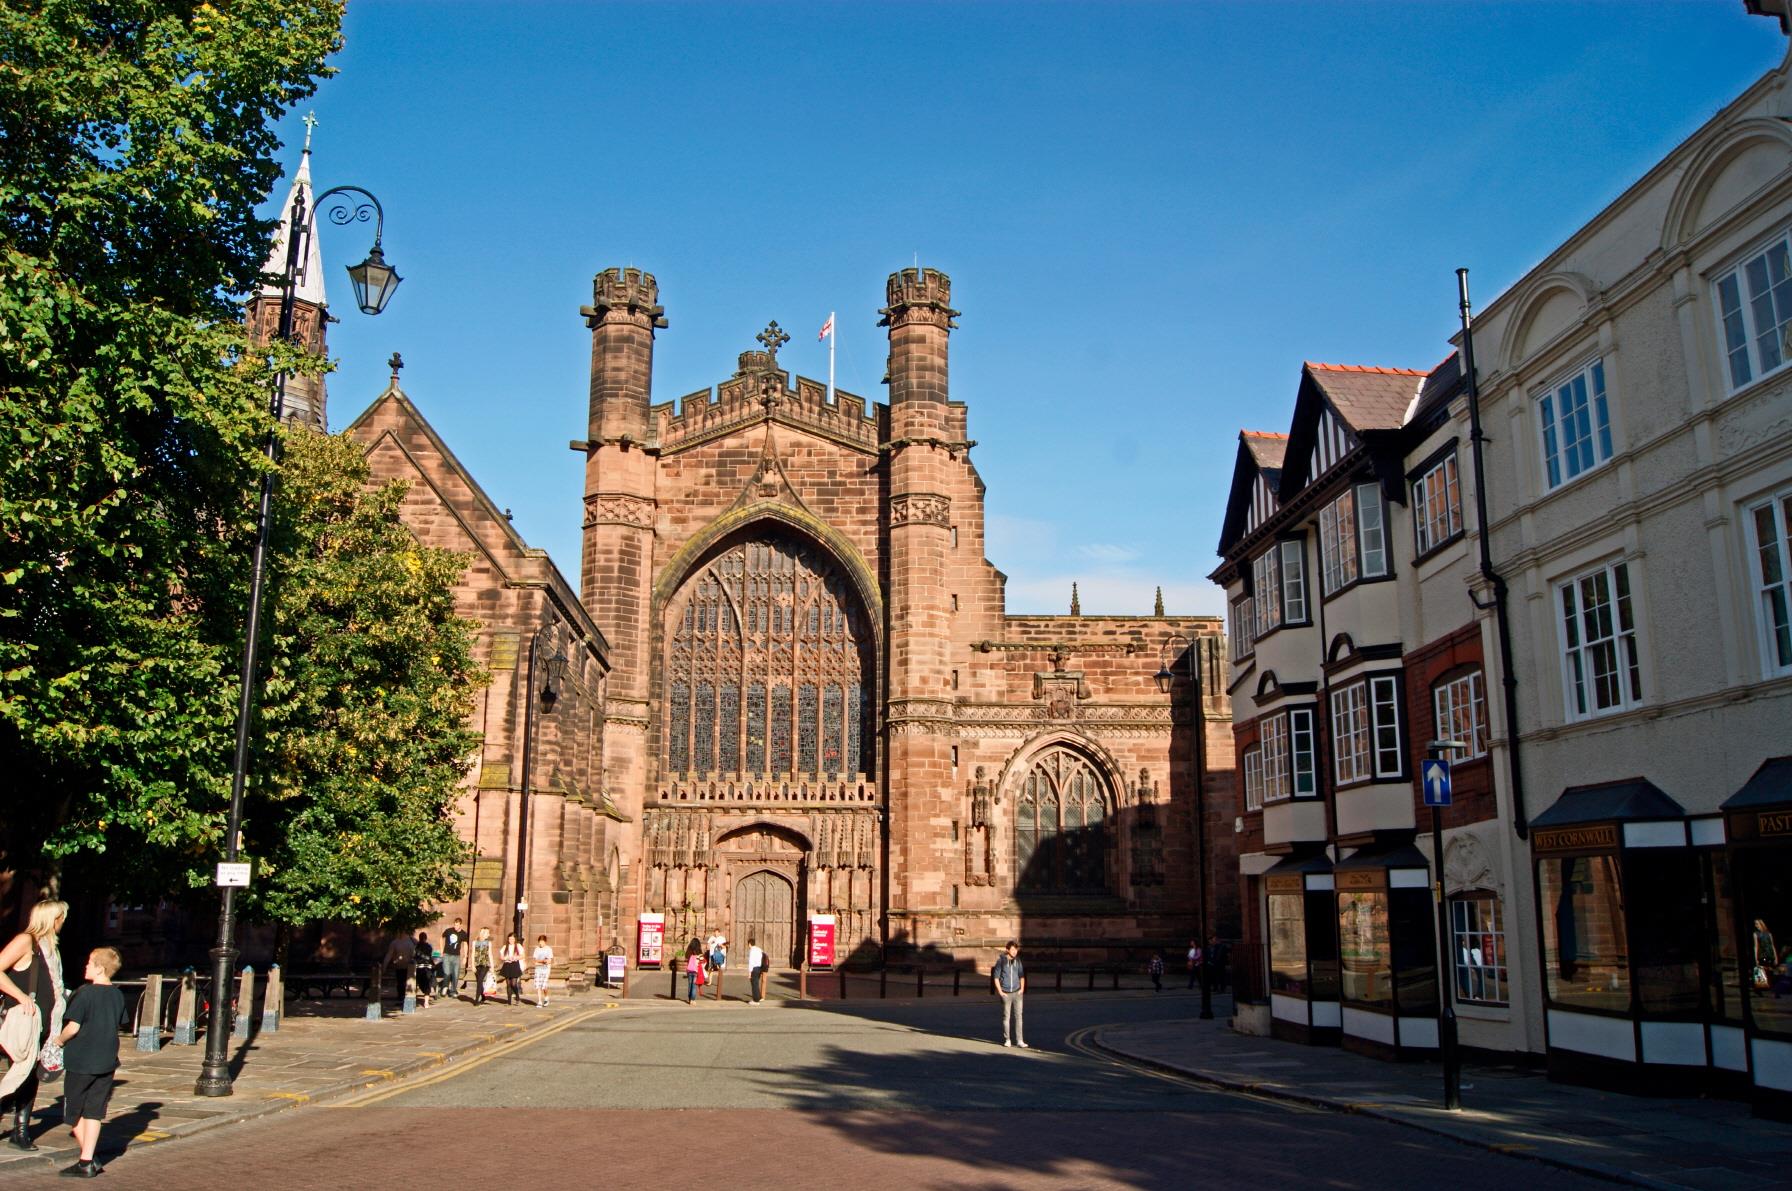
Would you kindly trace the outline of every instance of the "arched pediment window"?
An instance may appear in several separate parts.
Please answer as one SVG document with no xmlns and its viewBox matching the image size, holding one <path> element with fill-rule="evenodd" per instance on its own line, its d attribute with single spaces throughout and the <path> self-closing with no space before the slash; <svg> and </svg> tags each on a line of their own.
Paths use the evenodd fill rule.
<svg viewBox="0 0 1792 1191">
<path fill-rule="evenodd" d="M 845 571 L 824 550 L 765 529 L 728 544 L 687 580 L 668 604 L 662 763 L 668 775 L 731 773 L 795 776 L 872 773 L 873 728 L 869 695 L 873 671 L 869 620 Z"/>
<path fill-rule="evenodd" d="M 1068 748 L 1052 747 L 1038 755 L 1023 779 L 1016 806 L 1015 843 L 1017 886 L 1022 893 L 1103 893 L 1111 888 L 1108 874 L 1109 802 L 1106 784 L 1088 758 Z"/>
</svg>

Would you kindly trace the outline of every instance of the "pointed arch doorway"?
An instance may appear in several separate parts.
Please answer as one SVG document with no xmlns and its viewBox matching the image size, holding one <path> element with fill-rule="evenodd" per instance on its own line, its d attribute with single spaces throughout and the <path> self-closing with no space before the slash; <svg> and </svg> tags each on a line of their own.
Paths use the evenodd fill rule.
<svg viewBox="0 0 1792 1191">
<path fill-rule="evenodd" d="M 770 870 L 760 869 L 735 880 L 733 893 L 731 950 L 744 966 L 748 938 L 756 939 L 776 968 L 787 965 L 793 952 L 796 905 L 794 886 L 788 879 Z"/>
</svg>

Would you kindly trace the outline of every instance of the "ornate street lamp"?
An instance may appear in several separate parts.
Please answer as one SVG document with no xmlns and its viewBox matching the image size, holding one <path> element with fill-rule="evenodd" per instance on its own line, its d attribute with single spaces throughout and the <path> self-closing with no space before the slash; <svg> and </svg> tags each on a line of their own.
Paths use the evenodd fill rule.
<svg viewBox="0 0 1792 1191">
<path fill-rule="evenodd" d="M 1200 971 L 1201 1003 L 1199 1019 L 1212 1020 L 1209 940 L 1211 941 L 1208 888 L 1208 855 L 1206 835 L 1205 777 L 1205 722 L 1198 642 L 1179 632 L 1172 632 L 1160 645 L 1160 667 L 1153 678 L 1161 693 L 1169 694 L 1176 677 L 1170 666 L 1171 648 L 1180 643 L 1188 660 L 1188 677 L 1191 692 L 1195 806 L 1199 889 L 1199 944 L 1203 949 L 1203 961 Z"/>
<path fill-rule="evenodd" d="M 356 186 L 339 186 L 319 194 L 308 211 L 304 189 L 294 194 L 287 226 L 287 251 L 283 271 L 278 338 L 290 341 L 293 337 L 297 282 L 304 250 L 315 230 L 315 215 L 328 199 L 351 194 L 361 197 L 352 203 L 345 200 L 330 210 L 329 219 L 338 225 L 376 220 L 375 241 L 367 259 L 348 270 L 360 309 L 371 316 L 381 313 L 401 279 L 382 256 L 383 209 L 373 194 Z M 279 426 L 284 414 L 287 374 L 277 374 L 269 406 L 272 422 L 264 451 L 270 465 L 261 478 L 242 671 L 225 850 L 226 862 L 235 865 L 239 855 L 242 800 L 245 783 L 258 654 L 261 610 L 275 476 L 279 455 Z M 221 899 L 218 944 L 212 951 L 212 993 L 204 1063 L 194 1091 L 201 1097 L 231 1096 L 233 1080 L 228 1061 L 231 973 L 237 953 L 234 947 L 234 885 L 224 883 L 220 871 Z"/>
<path fill-rule="evenodd" d="M 535 707 L 538 699 L 544 714 L 553 711 L 565 686 L 569 669 L 569 660 L 562 645 L 557 642 L 554 654 L 540 663 L 537 659 L 544 634 L 554 631 L 557 625 L 552 622 L 539 626 L 531 640 L 529 654 L 517 854 L 517 895 L 513 915 L 513 931 L 519 943 L 524 942 L 524 922 L 528 907 L 526 895 L 529 857 L 533 758 L 536 729 Z M 537 686 L 538 663 L 543 673 Z"/>
</svg>

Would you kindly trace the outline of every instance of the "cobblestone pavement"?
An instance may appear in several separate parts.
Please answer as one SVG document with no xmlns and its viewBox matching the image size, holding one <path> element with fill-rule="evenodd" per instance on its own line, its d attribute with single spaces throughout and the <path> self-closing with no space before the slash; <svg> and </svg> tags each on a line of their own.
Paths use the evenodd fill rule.
<svg viewBox="0 0 1792 1191">
<path fill-rule="evenodd" d="M 515 1185 L 543 1181 L 630 1187 L 710 1177 L 737 1188 L 869 1187 L 1070 1189 L 1321 1183 L 1331 1189 L 1445 1185 L 1457 1191 L 1596 1187 L 1587 1177 L 1455 1144 L 1389 1123 L 1226 1092 L 1111 1061 L 1076 1043 L 1099 1026 L 1189 1019 L 1195 999 L 1166 993 L 1091 994 L 1028 996 L 1026 1049 L 1001 1047 L 995 1003 L 987 996 L 849 1000 L 805 1007 L 634 1000 L 613 1010 L 547 1011 L 531 1037 L 493 1045 L 446 1067 L 231 1129 L 212 1129 L 180 1142 L 101 1149 L 109 1187 L 173 1188 L 248 1178 L 270 1188 L 336 1188 L 392 1179 L 446 1179 L 457 1185 Z"/>
<path fill-rule="evenodd" d="M 230 1098 L 202 1098 L 193 1091 L 203 1061 L 204 1045 L 166 1046 L 153 1054 L 136 1051 L 129 1036 L 121 1039 L 121 1067 L 103 1134 L 102 1151 L 138 1148 L 307 1104 L 323 1102 L 438 1067 L 477 1052 L 522 1038 L 571 1017 L 595 1012 L 613 1000 L 604 993 L 550 999 L 546 1008 L 436 999 L 430 1008 L 405 1016 L 389 1008 L 380 1021 L 365 1021 L 365 1003 L 359 999 L 295 1002 L 277 1031 L 230 1041 L 231 1068 L 238 1074 Z M 40 1089 L 32 1128 L 40 1152 L 28 1153 L 0 1144 L 0 1171 L 66 1164 L 78 1152 L 61 1119 L 60 1082 Z"/>
<path fill-rule="evenodd" d="M 1474 1066 L 1464 1068 L 1461 1111 L 1442 1109 L 1442 1068 L 1437 1063 L 1387 1062 L 1328 1047 L 1312 1047 L 1233 1033 L 1223 1013 L 1214 1020 L 1138 1023 L 1103 1027 L 1090 1040 L 1104 1051 L 1233 1090 L 1352 1113 L 1417 1128 L 1500 1153 L 1522 1155 L 1565 1168 L 1638 1185 L 1667 1188 L 1739 1189 L 1792 1186 L 1792 1127 L 1752 1117 L 1746 1104 L 1725 1100 L 1639 1097 L 1560 1084 L 1527 1069 Z"/>
</svg>

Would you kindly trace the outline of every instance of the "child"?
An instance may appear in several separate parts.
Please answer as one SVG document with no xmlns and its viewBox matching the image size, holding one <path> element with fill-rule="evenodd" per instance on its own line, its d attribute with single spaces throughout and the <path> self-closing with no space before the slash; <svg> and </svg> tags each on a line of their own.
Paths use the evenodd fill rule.
<svg viewBox="0 0 1792 1191">
<path fill-rule="evenodd" d="M 545 934 L 539 934 L 537 945 L 532 954 L 534 965 L 534 984 L 537 995 L 537 1005 L 544 1008 L 548 1003 L 547 991 L 554 954 Z"/>
<path fill-rule="evenodd" d="M 119 1029 L 124 1011 L 124 996 L 110 981 L 121 965 L 120 953 L 110 947 L 99 947 L 89 955 L 84 974 L 88 982 L 74 993 L 65 1012 L 65 1024 L 55 1040 L 63 1046 L 65 1067 L 64 1118 L 71 1124 L 80 1149 L 79 1161 L 61 1171 L 62 1176 L 89 1178 L 98 1176 L 103 1170 L 94 1157 L 102 1121 L 106 1112 L 119 1062 Z"/>
</svg>

